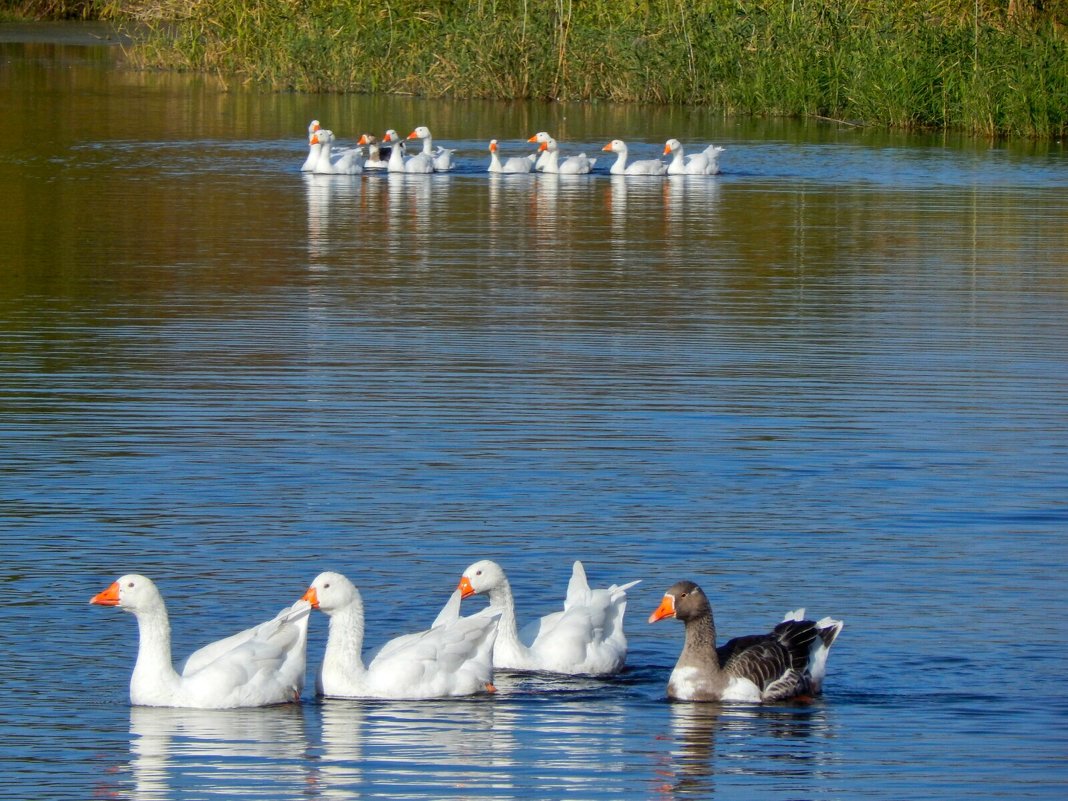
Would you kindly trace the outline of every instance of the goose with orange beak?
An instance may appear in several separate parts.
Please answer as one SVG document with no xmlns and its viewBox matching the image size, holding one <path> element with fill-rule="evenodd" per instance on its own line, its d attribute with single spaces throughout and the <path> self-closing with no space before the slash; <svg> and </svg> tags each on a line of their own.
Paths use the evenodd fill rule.
<svg viewBox="0 0 1068 801">
<path fill-rule="evenodd" d="M 767 702 L 809 699 L 821 693 L 829 649 L 842 629 L 844 623 L 827 617 L 815 622 L 804 618 L 804 609 L 791 612 L 770 633 L 740 637 L 716 647 L 716 631 L 710 602 L 699 586 L 691 581 L 680 581 L 668 589 L 659 605 L 648 618 L 651 623 L 670 618 L 679 619 L 685 625 L 685 639 L 682 652 L 668 682 L 667 694 L 669 698 L 687 701 L 726 701 Z"/>
<path fill-rule="evenodd" d="M 365 620 L 362 598 L 354 583 L 337 572 L 325 572 L 317 576 L 302 598 L 329 617 L 329 632 L 323 660 L 317 679 L 317 693 L 332 697 L 400 699 L 428 699 L 471 695 L 495 690 L 492 681 L 492 651 L 497 632 L 497 615 L 491 610 L 467 617 L 460 617 L 460 592 L 454 592 L 429 630 L 401 636 L 386 643 L 365 666 L 362 654 Z"/>
<path fill-rule="evenodd" d="M 499 631 L 493 653 L 493 661 L 495 669 L 515 671 L 541 671 L 572 675 L 609 675 L 619 672 L 625 664 L 627 643 L 623 628 L 628 589 L 640 582 L 635 581 L 619 586 L 613 585 L 606 589 L 590 589 L 582 562 L 574 562 L 563 610 L 547 615 L 519 630 L 512 591 L 504 570 L 495 561 L 483 560 L 468 566 L 459 582 L 458 590 L 463 599 L 479 593 L 488 595 L 491 609 L 500 613 Z"/>
<path fill-rule="evenodd" d="M 170 624 L 162 596 L 154 582 L 141 575 L 128 573 L 89 600 L 92 604 L 119 608 L 135 615 L 139 628 L 138 655 L 130 683 L 130 701 L 135 705 L 213 709 L 262 706 L 299 701 L 304 682 L 309 605 L 302 600 L 283 610 L 271 620 L 203 647 L 189 656 L 179 672 L 175 670 L 171 660 Z"/>
</svg>

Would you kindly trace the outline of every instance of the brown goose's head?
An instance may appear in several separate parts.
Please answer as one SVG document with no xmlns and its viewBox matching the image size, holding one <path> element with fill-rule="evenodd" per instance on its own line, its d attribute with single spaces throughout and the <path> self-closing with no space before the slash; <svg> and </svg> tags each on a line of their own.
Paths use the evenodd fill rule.
<svg viewBox="0 0 1068 801">
<path fill-rule="evenodd" d="M 707 598 L 699 586 L 691 581 L 680 581 L 670 587 L 666 592 L 659 606 L 649 617 L 649 622 L 653 623 L 663 619 L 672 617 L 685 622 L 711 614 L 711 608 Z"/>
</svg>

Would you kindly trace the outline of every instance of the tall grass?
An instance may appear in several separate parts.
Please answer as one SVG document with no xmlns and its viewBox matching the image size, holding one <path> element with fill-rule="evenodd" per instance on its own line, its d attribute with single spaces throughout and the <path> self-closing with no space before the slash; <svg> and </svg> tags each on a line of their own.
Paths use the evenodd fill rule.
<svg viewBox="0 0 1068 801">
<path fill-rule="evenodd" d="M 403 92 L 461 97 L 614 100 L 708 105 L 729 113 L 835 118 L 859 123 L 910 128 L 947 128 L 991 135 L 1062 137 L 1068 127 L 1068 0 L 423 0 L 97 0 L 102 11 L 141 33 L 132 55 L 141 65 L 213 72 L 230 79 L 301 91 Z"/>
</svg>

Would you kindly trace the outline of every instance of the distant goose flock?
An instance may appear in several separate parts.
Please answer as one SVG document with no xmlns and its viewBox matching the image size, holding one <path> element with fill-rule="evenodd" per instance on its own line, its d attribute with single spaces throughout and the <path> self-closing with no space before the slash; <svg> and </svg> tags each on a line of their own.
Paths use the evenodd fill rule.
<svg viewBox="0 0 1068 801">
<path fill-rule="evenodd" d="M 391 173 L 428 174 L 451 171 L 456 167 L 455 150 L 434 145 L 430 128 L 420 125 L 403 139 L 394 129 L 387 130 L 380 140 L 371 134 L 362 134 L 354 147 L 335 150 L 335 137 L 332 131 L 322 128 L 318 120 L 313 120 L 308 127 L 309 152 L 301 168 L 303 172 L 315 174 L 357 174 L 372 170 L 382 170 Z M 671 160 L 645 159 L 628 162 L 628 146 L 617 138 L 601 149 L 617 155 L 608 172 L 613 175 L 641 176 L 686 175 L 715 175 L 720 172 L 719 157 L 725 148 L 711 145 L 687 156 L 679 139 L 670 139 L 665 144 L 662 156 L 671 156 Z M 544 131 L 532 135 L 527 141 L 537 146 L 536 152 L 526 155 L 501 157 L 498 139 L 490 140 L 488 147 L 490 156 L 486 171 L 490 173 L 521 174 L 540 172 L 548 174 L 579 175 L 592 173 L 598 160 L 583 153 L 563 155 L 556 139 Z M 407 142 L 414 139 L 422 140 L 422 149 L 407 155 Z"/>
<path fill-rule="evenodd" d="M 514 596 L 502 566 L 484 559 L 464 570 L 456 589 L 428 629 L 390 639 L 364 662 L 365 611 L 356 585 L 339 572 L 325 572 L 316 577 L 301 598 L 265 622 L 198 649 L 176 671 L 171 656 L 171 627 L 162 596 L 152 579 L 136 574 L 124 575 L 89 600 L 91 604 L 117 607 L 136 616 L 140 642 L 128 692 L 133 705 L 211 709 L 251 707 L 300 702 L 304 686 L 309 618 L 315 609 L 329 618 L 328 638 L 315 686 L 319 697 L 419 700 L 494 694 L 494 671 L 609 678 L 623 670 L 628 650 L 623 627 L 628 593 L 639 580 L 592 590 L 581 562 L 575 560 L 562 608 L 519 627 Z M 821 693 L 829 650 L 844 625 L 828 617 L 815 622 L 804 618 L 804 609 L 791 612 L 769 633 L 735 638 L 718 647 L 710 602 L 695 583 L 682 580 L 668 589 L 648 622 L 676 618 L 685 625 L 685 644 L 667 683 L 667 698 L 683 701 L 806 702 Z M 466 617 L 460 614 L 462 600 L 480 594 L 488 597 L 489 605 Z"/>
</svg>

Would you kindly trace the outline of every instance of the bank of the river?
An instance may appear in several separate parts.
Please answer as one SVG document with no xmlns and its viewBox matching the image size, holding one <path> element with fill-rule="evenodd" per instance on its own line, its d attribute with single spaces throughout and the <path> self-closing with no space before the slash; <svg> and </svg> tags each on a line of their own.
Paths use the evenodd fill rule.
<svg viewBox="0 0 1068 801">
<path fill-rule="evenodd" d="M 567 0 L 392 0 L 386 3 L 361 0 L 200 0 L 143 0 L 102 3 L 104 14 L 145 32 L 130 55 L 141 66 L 211 72 L 235 80 L 306 92 L 405 92 L 433 96 L 699 104 L 735 114 L 833 118 L 859 124 L 956 130 L 998 136 L 1061 137 L 1068 129 L 1068 0 L 876 0 L 864 3 L 835 0 L 706 0 L 685 4 L 672 0 L 585 2 Z"/>
</svg>

